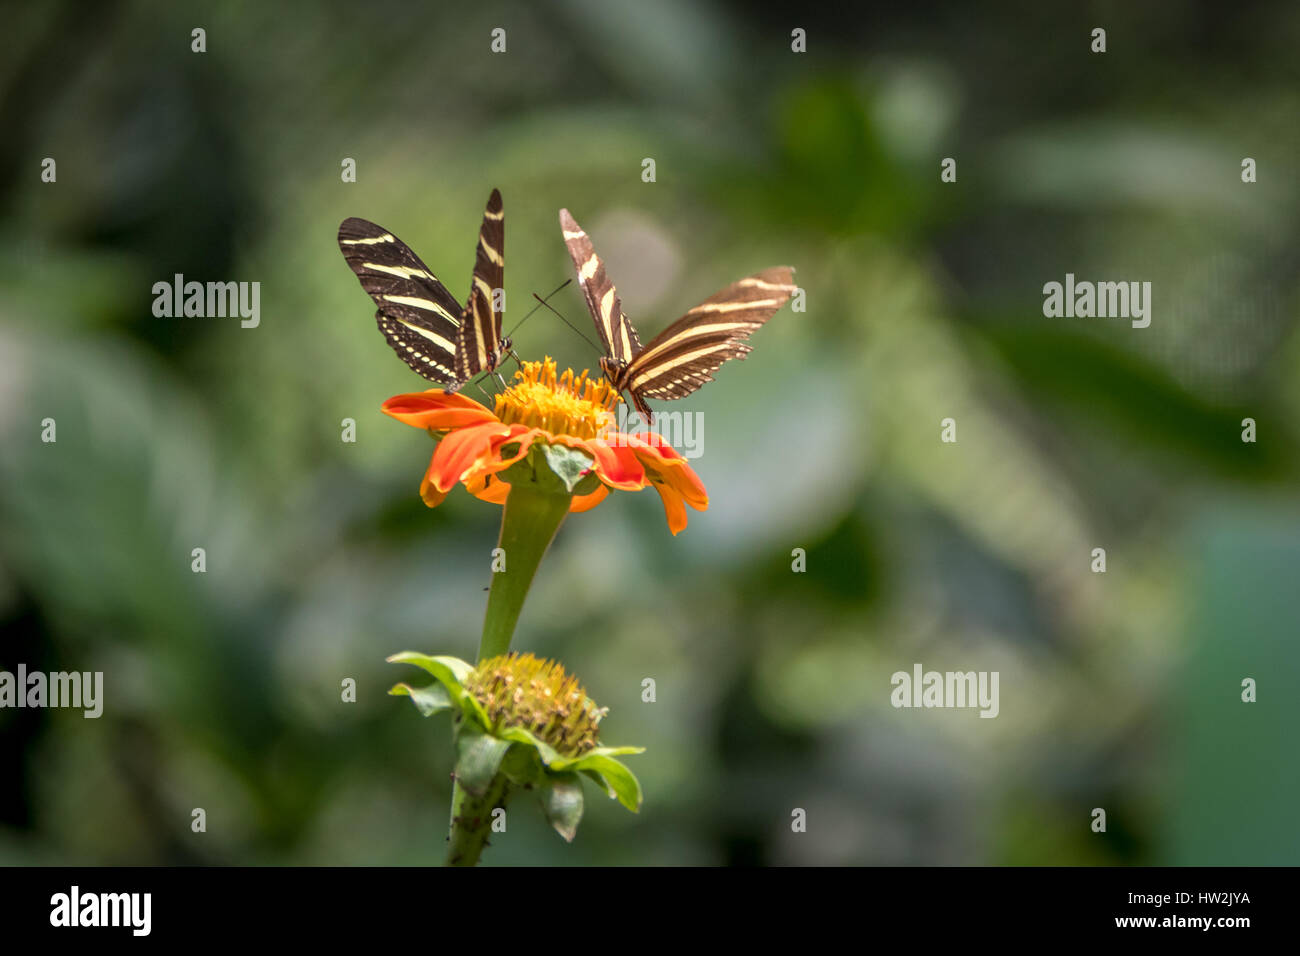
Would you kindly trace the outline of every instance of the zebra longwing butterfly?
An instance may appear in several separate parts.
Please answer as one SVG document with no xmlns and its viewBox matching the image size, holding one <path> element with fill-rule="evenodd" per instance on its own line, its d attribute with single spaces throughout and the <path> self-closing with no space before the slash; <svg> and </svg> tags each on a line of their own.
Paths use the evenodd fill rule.
<svg viewBox="0 0 1300 956">
<path fill-rule="evenodd" d="M 795 292 L 792 267 L 772 267 L 729 285 L 680 317 L 643 348 L 634 327 L 622 311 L 618 294 L 590 240 L 566 209 L 559 211 L 563 237 L 578 274 L 580 284 L 606 353 L 600 360 L 601 369 L 616 389 L 630 393 L 634 405 L 649 424 L 652 415 L 645 399 L 678 399 L 690 394 L 712 379 L 712 374 L 729 358 L 743 358 L 752 348 L 743 341 L 768 320 Z"/>
<path fill-rule="evenodd" d="M 384 228 L 361 218 L 349 218 L 340 225 L 338 240 L 343 256 L 377 306 L 376 320 L 389 345 L 414 371 L 454 392 L 480 372 L 495 371 L 512 345 L 501 333 L 502 314 L 496 310 L 495 290 L 503 288 L 504 216 L 500 191 L 492 190 L 483 218 L 467 304 L 464 308 L 408 246 Z"/>
</svg>

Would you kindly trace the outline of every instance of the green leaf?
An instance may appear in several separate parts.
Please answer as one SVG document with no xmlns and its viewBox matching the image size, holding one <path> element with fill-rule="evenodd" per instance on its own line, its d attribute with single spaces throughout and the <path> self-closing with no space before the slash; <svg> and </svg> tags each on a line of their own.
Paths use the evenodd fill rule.
<svg viewBox="0 0 1300 956">
<path fill-rule="evenodd" d="M 539 793 L 539 798 L 548 821 L 567 842 L 573 842 L 584 809 L 584 799 L 581 783 L 577 775 L 570 773 L 548 777 Z"/>
<path fill-rule="evenodd" d="M 478 701 L 463 688 L 463 681 L 474 670 L 473 666 L 458 658 L 447 656 L 431 656 L 415 652 L 407 651 L 390 656 L 387 660 L 393 663 L 410 663 L 423 669 L 434 676 L 446 690 L 449 702 L 458 706 L 467 718 L 480 724 L 485 730 L 490 728 L 490 720 Z"/>
<path fill-rule="evenodd" d="M 404 683 L 399 683 L 390 689 L 389 694 L 395 696 L 409 696 L 415 706 L 423 716 L 429 716 L 452 707 L 452 701 L 446 689 L 442 684 L 436 683 L 420 688 L 416 688 Z"/>
<path fill-rule="evenodd" d="M 614 799 L 616 794 L 602 776 L 597 772 L 590 770 L 580 770 L 578 772 L 592 781 L 604 792 L 607 797 Z"/>
<path fill-rule="evenodd" d="M 633 773 L 620 762 L 608 756 L 588 754 L 572 764 L 573 769 L 598 773 L 621 803 L 632 812 L 638 812 L 643 800 L 643 795 L 639 782 Z"/>
<path fill-rule="evenodd" d="M 598 489 L 602 483 L 598 475 L 593 470 L 579 480 L 572 490 L 574 496 L 590 494 Z"/>
<path fill-rule="evenodd" d="M 478 724 L 485 731 L 491 733 L 492 729 L 492 722 L 480 702 L 469 692 L 462 689 L 459 695 L 455 698 L 466 718 Z"/>
<path fill-rule="evenodd" d="M 612 757 L 644 753 L 646 749 L 645 747 L 635 746 L 605 747 L 599 746 L 587 752 L 580 760 L 588 757 L 597 756 L 603 756 Z"/>
<path fill-rule="evenodd" d="M 555 749 L 522 727 L 508 727 L 499 731 L 498 735 L 503 739 L 523 744 L 535 748 L 543 764 L 549 768 L 556 763 L 564 762 Z"/>
<path fill-rule="evenodd" d="M 607 794 L 615 797 L 632 812 L 638 812 L 643 799 L 641 787 L 635 775 L 613 755 L 645 752 L 642 747 L 598 747 L 577 758 L 563 757 L 552 747 L 523 728 L 511 727 L 497 732 L 500 738 L 534 748 L 551 776 L 564 775 L 574 771 L 584 772 L 601 786 Z"/>
<path fill-rule="evenodd" d="M 425 670 L 451 689 L 451 685 L 462 685 L 465 679 L 474 669 L 473 665 L 452 656 L 431 656 L 411 651 L 404 651 L 386 658 L 389 663 L 411 663 Z"/>
<path fill-rule="evenodd" d="M 521 787 L 535 787 L 545 780 L 545 771 L 537 751 L 528 745 L 511 746 L 502 762 L 501 772 L 506 774 L 511 783 Z"/>
<path fill-rule="evenodd" d="M 543 444 L 541 448 L 549 469 L 561 480 L 569 493 L 573 493 L 576 487 L 589 473 L 595 461 L 589 454 L 566 445 L 554 444 Z"/>
<path fill-rule="evenodd" d="M 502 761 L 511 743 L 486 734 L 477 725 L 467 722 L 461 724 L 456 738 L 458 756 L 455 768 L 456 780 L 466 791 L 477 796 L 484 794 L 501 768 Z"/>
</svg>

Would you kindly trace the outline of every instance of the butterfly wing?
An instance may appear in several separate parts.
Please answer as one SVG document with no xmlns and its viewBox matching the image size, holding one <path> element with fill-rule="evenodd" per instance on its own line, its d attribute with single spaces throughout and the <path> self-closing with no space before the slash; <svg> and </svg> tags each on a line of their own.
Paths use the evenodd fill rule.
<svg viewBox="0 0 1300 956">
<path fill-rule="evenodd" d="M 744 341 L 768 320 L 794 293 L 793 268 L 774 267 L 733 283 L 692 309 L 675 321 L 636 354 L 619 375 L 614 386 L 631 393 L 635 405 L 648 420 L 649 412 L 645 399 L 677 399 L 690 394 L 712 379 L 712 374 L 728 359 L 744 357 L 752 348 Z"/>
<path fill-rule="evenodd" d="M 464 382 L 483 371 L 493 371 L 500 362 L 502 346 L 502 314 L 495 310 L 494 291 L 504 287 L 504 212 L 500 192 L 494 189 L 486 207 L 479 235 L 476 258 L 468 301 L 458 332 L 455 365 L 457 377 Z"/>
<path fill-rule="evenodd" d="M 437 278 L 410 248 L 382 227 L 363 219 L 349 218 L 341 224 L 338 235 L 339 246 L 348 264 L 378 308 L 376 320 L 389 345 L 412 369 L 427 379 L 447 386 L 457 382 L 455 359 L 462 307 Z"/>
<path fill-rule="evenodd" d="M 623 313 L 616 289 L 607 276 L 603 263 L 595 251 L 589 238 L 565 208 L 560 213 L 560 221 L 566 246 L 577 271 L 581 288 L 608 357 L 617 365 L 629 362 L 641 349 L 636 331 Z"/>
</svg>

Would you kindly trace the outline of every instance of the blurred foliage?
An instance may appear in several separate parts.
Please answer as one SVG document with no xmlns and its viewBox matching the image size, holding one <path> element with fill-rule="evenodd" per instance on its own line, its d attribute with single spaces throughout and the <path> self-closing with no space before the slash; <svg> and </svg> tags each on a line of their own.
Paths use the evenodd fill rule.
<svg viewBox="0 0 1300 956">
<path fill-rule="evenodd" d="M 776 263 L 795 265 L 809 311 L 781 313 L 754 338 L 755 353 L 681 404 L 706 422 L 700 472 L 713 504 L 672 539 L 654 495 L 618 496 L 564 526 L 526 607 L 515 647 L 560 658 L 610 710 L 607 737 L 648 745 L 637 766 L 647 803 L 637 818 L 597 803 L 570 847 L 526 807 L 485 860 L 509 863 L 1296 863 L 1296 595 L 1300 398 L 1296 48 L 1300 10 L 1288 3 L 1130 5 L 934 4 L 859 9 L 584 0 L 446 5 L 198 5 L 65 2 L 11 8 L 0 66 L 0 668 L 104 670 L 106 707 L 99 721 L 65 710 L 0 710 L 0 863 L 425 863 L 442 859 L 451 741 L 387 695 L 386 655 L 402 649 L 473 656 L 500 510 L 458 493 L 432 512 L 416 496 L 429 441 L 378 413 L 384 397 L 424 386 L 386 349 L 334 240 L 339 220 L 357 214 L 391 227 L 462 295 L 482 201 L 498 185 L 509 212 L 507 325 L 571 274 L 555 216 L 566 205 L 593 235 L 643 337 L 729 281 Z M 1065 275 L 1153 281 L 1154 322 L 1141 331 L 1120 320 L 1044 319 L 1040 289 Z M 999 670 L 1001 715 L 892 709 L 889 676 L 919 660 L 928 669 Z M 154 318 L 151 285 L 173 276 L 261 282 L 261 321 Z M 552 316 L 539 312 L 514 337 L 521 354 L 592 368 L 596 354 Z M 586 329 L 573 286 L 554 302 Z M 1088 53 L 1089 30 L 1108 27 L 1107 54 Z M 1238 702 L 1245 676 L 1259 680 L 1259 704 Z M 808 29 L 808 54 L 790 53 L 791 27 Z M 1240 183 L 1241 157 L 1259 161 L 1259 183 Z M 940 420 L 959 421 L 957 445 L 938 442 Z M 508 28 L 508 53 L 488 52 L 494 26 Z M 1108 573 L 1089 573 L 1091 548 L 1107 548 Z M 58 159 L 58 184 L 39 182 L 43 157 Z M 958 182 L 939 182 L 944 156 L 958 158 Z M 1258 420 L 1259 442 L 1240 442 L 1242 418 Z M 206 28 L 208 53 L 190 52 L 192 27 Z M 191 808 L 207 810 L 208 832 L 190 833 Z M 340 703 L 342 678 L 357 679 L 357 703 Z M 808 572 L 790 573 L 791 549 L 807 550 Z M 1088 829 L 1096 806 L 1108 809 L 1106 835 Z M 340 182 L 342 158 L 357 159 L 358 182 Z M 790 832 L 794 807 L 808 810 L 808 833 Z M 202 546 L 208 573 L 190 573 L 190 549 Z M 57 444 L 38 440 L 45 417 L 57 419 Z M 338 440 L 346 417 L 358 421 L 355 445 Z M 642 158 L 657 160 L 657 183 L 641 182 Z M 641 703 L 643 678 L 656 679 L 657 703 Z"/>
</svg>

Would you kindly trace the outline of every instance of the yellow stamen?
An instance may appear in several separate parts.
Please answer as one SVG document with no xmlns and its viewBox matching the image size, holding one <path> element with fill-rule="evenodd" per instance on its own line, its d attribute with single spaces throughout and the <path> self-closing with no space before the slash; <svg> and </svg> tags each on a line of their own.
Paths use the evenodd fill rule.
<svg viewBox="0 0 1300 956">
<path fill-rule="evenodd" d="M 595 438 L 612 426 L 614 419 L 612 407 L 622 400 L 604 378 L 590 379 L 587 369 L 576 375 L 570 368 L 558 375 L 555 361 L 548 356 L 541 362 L 525 362 L 515 373 L 515 383 L 495 397 L 495 414 L 505 424 L 520 423 L 545 430 L 553 435 L 568 435 L 583 439 Z"/>
<path fill-rule="evenodd" d="M 576 677 L 568 674 L 558 662 L 538 658 L 531 654 L 511 653 L 482 662 L 465 680 L 465 687 L 484 706 L 495 730 L 522 726 L 566 756 L 579 756 L 598 745 L 598 724 L 607 712 L 590 701 Z"/>
</svg>

